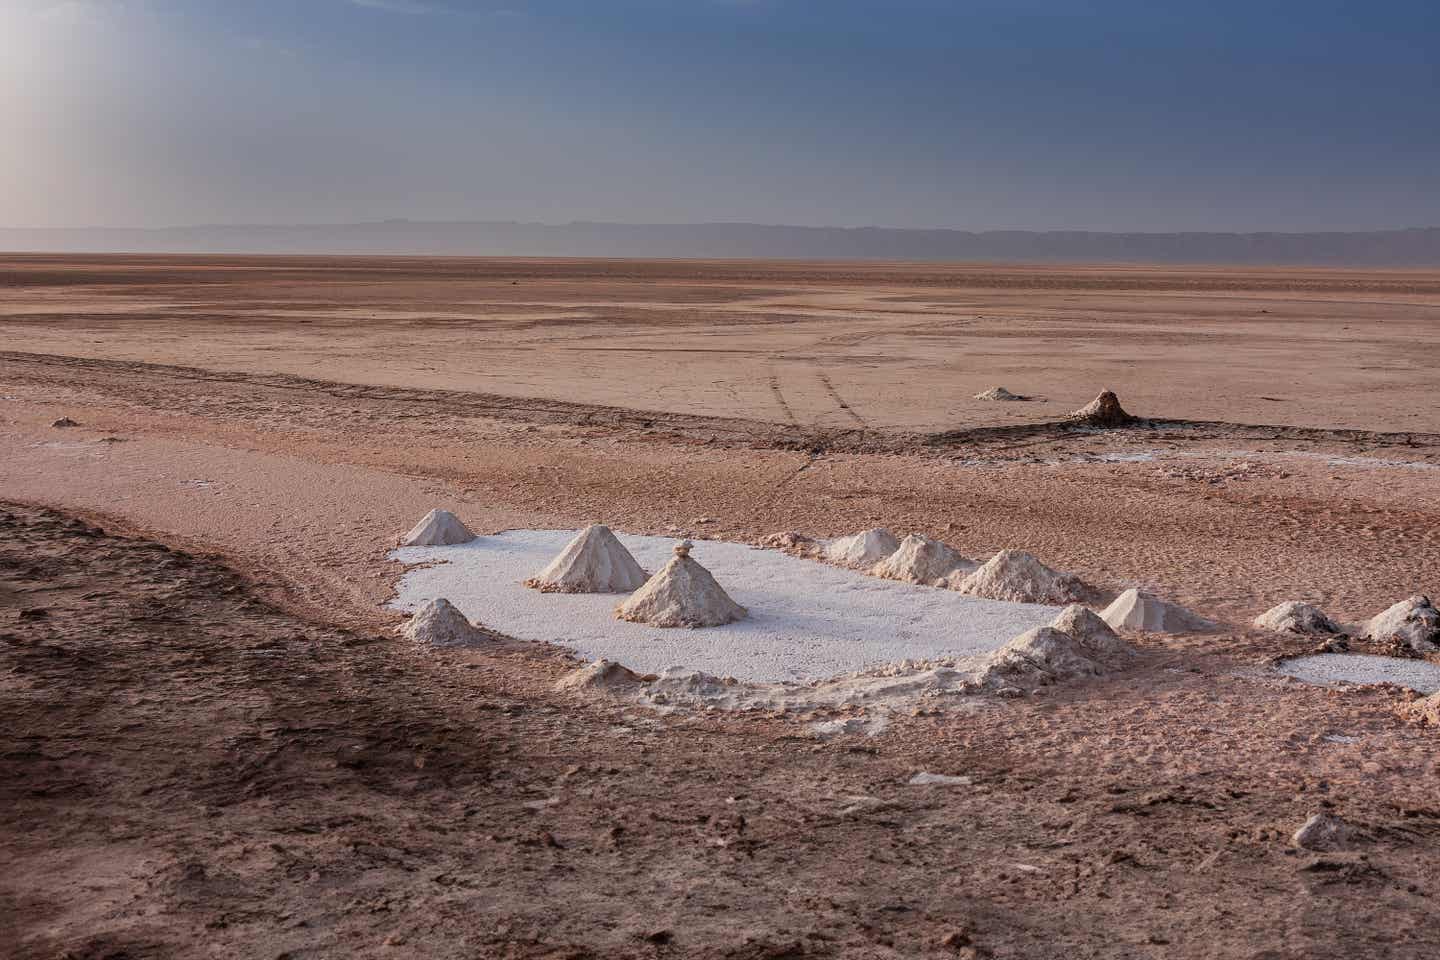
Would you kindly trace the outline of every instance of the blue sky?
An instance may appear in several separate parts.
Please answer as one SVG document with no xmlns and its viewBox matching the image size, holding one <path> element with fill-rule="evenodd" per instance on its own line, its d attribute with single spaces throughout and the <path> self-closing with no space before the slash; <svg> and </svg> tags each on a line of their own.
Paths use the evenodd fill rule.
<svg viewBox="0 0 1440 960">
<path fill-rule="evenodd" d="M 16 226 L 345 221 L 383 218 L 763 222 L 970 228 L 1145 230 L 1357 229 L 1440 224 L 1440 3 L 1403 0 L 1212 0 L 1190 3 L 1126 0 L 355 0 L 0 0 L 0 124 L 23 149 L 0 151 L 0 224 Z"/>
</svg>

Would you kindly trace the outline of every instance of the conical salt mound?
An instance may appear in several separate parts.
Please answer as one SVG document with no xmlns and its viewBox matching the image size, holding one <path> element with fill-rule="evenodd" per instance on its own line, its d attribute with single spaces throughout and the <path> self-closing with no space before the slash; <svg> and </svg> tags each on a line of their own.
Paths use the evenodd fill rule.
<svg viewBox="0 0 1440 960">
<path fill-rule="evenodd" d="M 902 541 L 896 551 L 871 569 L 872 576 L 933 586 L 945 586 L 957 573 L 962 575 L 978 568 L 978 564 L 962 556 L 942 542 L 917 534 L 911 534 Z"/>
<path fill-rule="evenodd" d="M 1164 633 L 1206 632 L 1218 629 L 1219 625 L 1179 606 L 1132 588 L 1124 592 L 1102 612 L 1101 617 L 1111 628 Z"/>
<path fill-rule="evenodd" d="M 900 547 L 900 542 L 888 529 L 875 528 L 831 541 L 825 548 L 825 558 L 833 563 L 860 568 L 870 567 L 892 555 Z"/>
<path fill-rule="evenodd" d="M 659 627 L 705 627 L 726 624 L 744 618 L 748 611 L 730 598 L 705 568 L 688 555 L 694 544 L 685 541 L 675 547 L 675 556 L 630 597 L 616 608 L 617 618 Z"/>
<path fill-rule="evenodd" d="M 1049 626 L 1071 636 L 1095 657 L 1125 658 L 1134 654 L 1134 648 L 1119 637 L 1103 619 L 1091 610 L 1078 604 L 1071 604 L 1064 609 Z"/>
<path fill-rule="evenodd" d="M 401 538 L 401 546 L 434 546 L 463 544 L 475 540 L 475 535 L 451 512 L 433 508 L 420 522 Z"/>
<path fill-rule="evenodd" d="M 447 599 L 437 598 L 424 603 L 398 631 L 401 635 L 418 643 L 445 647 L 481 645 L 493 641 L 494 637 L 487 632 L 475 626 Z"/>
<path fill-rule="evenodd" d="M 1316 606 L 1297 601 L 1287 601 L 1276 606 L 1257 617 L 1252 624 L 1258 628 L 1285 633 L 1307 635 L 1337 635 L 1343 633 L 1343 629 Z"/>
<path fill-rule="evenodd" d="M 991 401 L 1020 401 L 1029 400 L 1026 396 L 1013 393 L 1002 386 L 996 386 L 973 396 L 973 399 Z"/>
<path fill-rule="evenodd" d="M 1427 596 L 1416 595 L 1393 605 L 1367 622 L 1364 627 L 1364 638 L 1379 642 L 1389 642 L 1414 653 L 1427 654 L 1440 651 L 1440 611 L 1435 608 Z"/>
<path fill-rule="evenodd" d="M 609 528 L 600 524 L 591 524 L 574 537 L 560 554 L 536 576 L 525 581 L 526 586 L 546 592 L 579 593 L 629 593 L 644 585 L 647 574 Z"/>
<path fill-rule="evenodd" d="M 1126 412 L 1121 406 L 1115 393 L 1106 389 L 1092 402 L 1070 414 L 1066 419 L 1074 422 L 1101 427 L 1121 426 L 1134 423 L 1137 419 Z"/>
<path fill-rule="evenodd" d="M 621 694 L 633 692 L 641 685 L 641 677 L 621 664 L 605 659 L 600 659 L 569 672 L 554 684 L 554 689 L 566 692 L 587 692 L 605 694 Z"/>
<path fill-rule="evenodd" d="M 1086 600 L 1094 596 L 1096 591 L 1073 575 L 1053 570 L 1028 553 L 1016 550 L 1004 550 L 953 586 L 957 591 L 974 596 L 1005 601 L 1056 605 Z"/>
</svg>

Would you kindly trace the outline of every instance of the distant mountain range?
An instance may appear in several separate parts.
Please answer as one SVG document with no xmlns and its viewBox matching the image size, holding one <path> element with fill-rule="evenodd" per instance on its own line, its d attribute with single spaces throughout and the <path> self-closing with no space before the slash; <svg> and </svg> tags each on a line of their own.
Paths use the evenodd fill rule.
<svg viewBox="0 0 1440 960">
<path fill-rule="evenodd" d="M 674 224 L 459 222 L 388 221 L 370 223 L 311 225 L 200 226 L 143 229 L 0 228 L 0 250 L 50 252 L 454 255 L 673 258 L 757 258 L 952 261 L 1263 264 L 1392 267 L 1440 267 L 1440 227 L 1361 232 L 1245 233 L 1141 233 L 924 230 L 920 229 L 806 227 L 736 223 Z"/>
</svg>

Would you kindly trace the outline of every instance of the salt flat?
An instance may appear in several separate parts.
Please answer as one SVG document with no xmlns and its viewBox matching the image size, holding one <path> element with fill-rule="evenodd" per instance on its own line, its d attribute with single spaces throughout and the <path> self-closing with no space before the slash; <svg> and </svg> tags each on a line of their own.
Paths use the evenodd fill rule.
<svg viewBox="0 0 1440 960">
<path fill-rule="evenodd" d="M 945 590 L 873 578 L 864 574 L 738 543 L 697 541 L 692 555 L 711 571 L 734 600 L 750 609 L 748 618 L 738 623 L 699 630 L 658 628 L 617 620 L 612 613 L 623 594 L 545 594 L 522 586 L 576 535 L 572 530 L 519 530 L 480 538 L 460 546 L 402 548 L 391 555 L 414 567 L 402 578 L 392 607 L 410 612 L 427 599 L 446 597 L 475 622 L 519 639 L 559 643 L 588 659 L 609 658 L 645 674 L 676 666 L 756 682 L 816 680 L 899 660 L 967 656 L 989 652 L 1025 630 L 1051 622 L 1060 608 L 978 599 Z M 676 539 L 622 534 L 618 538 L 651 573 L 668 561 Z"/>
</svg>

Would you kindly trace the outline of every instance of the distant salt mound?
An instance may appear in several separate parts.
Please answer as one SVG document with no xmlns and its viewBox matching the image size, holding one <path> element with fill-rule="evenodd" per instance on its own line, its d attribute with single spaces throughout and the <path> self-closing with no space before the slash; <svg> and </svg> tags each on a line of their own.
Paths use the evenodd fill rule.
<svg viewBox="0 0 1440 960">
<path fill-rule="evenodd" d="M 1131 588 L 1123 593 L 1102 612 L 1101 617 L 1111 628 L 1163 633 L 1179 633 L 1206 632 L 1218 629 L 1219 625 L 1177 605 Z"/>
<path fill-rule="evenodd" d="M 1343 629 L 1316 606 L 1298 601 L 1286 601 L 1272 608 L 1256 618 L 1252 623 L 1258 628 L 1277 632 L 1304 635 L 1337 635 L 1343 633 Z"/>
<path fill-rule="evenodd" d="M 415 642 L 438 647 L 459 647 L 484 645 L 493 641 L 494 637 L 486 631 L 475 626 L 452 604 L 445 598 L 435 598 L 423 604 L 399 630 L 401 635 Z"/>
<path fill-rule="evenodd" d="M 1122 640 L 1094 613 L 1078 605 L 1072 605 L 1064 610 L 1050 626 L 1035 628 L 1016 637 L 991 655 L 982 674 L 980 686 L 993 689 L 1020 684 L 1049 684 L 1072 678 L 1102 675 L 1120 667 L 1134 654 L 1133 648 Z"/>
<path fill-rule="evenodd" d="M 1003 601 L 1057 605 L 1091 599 L 1097 592 L 1074 575 L 1053 570 L 1028 553 L 1016 550 L 1004 550 L 952 586 L 955 590 L 969 595 Z"/>
<path fill-rule="evenodd" d="M 555 683 L 554 688 L 561 692 L 581 692 L 608 695 L 621 695 L 636 692 L 643 681 L 641 677 L 619 663 L 601 658 L 568 673 Z"/>
<path fill-rule="evenodd" d="M 1115 393 L 1106 389 L 1087 405 L 1071 413 L 1066 419 L 1074 423 L 1099 427 L 1117 427 L 1134 423 L 1138 420 L 1123 409 Z"/>
<path fill-rule="evenodd" d="M 878 577 L 933 586 L 946 586 L 954 575 L 967 573 L 977 568 L 978 564 L 962 556 L 942 542 L 917 534 L 910 534 L 894 552 L 871 569 L 871 574 Z"/>
<path fill-rule="evenodd" d="M 893 554 L 901 545 L 894 534 L 884 528 L 875 528 L 831 541 L 825 548 L 824 557 L 831 562 L 859 569 L 871 567 Z"/>
<path fill-rule="evenodd" d="M 544 592 L 577 593 L 630 593 L 645 585 L 647 574 L 609 528 L 600 524 L 591 524 L 585 528 L 536 576 L 526 580 L 524 585 Z"/>
<path fill-rule="evenodd" d="M 728 596 L 708 571 L 689 555 L 693 545 L 689 540 L 674 547 L 674 557 L 630 597 L 616 608 L 616 614 L 620 619 L 660 627 L 706 627 L 723 625 L 745 618 L 747 611 Z"/>
<path fill-rule="evenodd" d="M 475 539 L 475 535 L 451 512 L 433 508 L 426 516 L 401 538 L 401 546 L 446 546 L 467 543 Z"/>
<path fill-rule="evenodd" d="M 996 386 L 975 395 L 973 399 L 988 401 L 1025 401 L 1031 399 L 1027 396 L 1015 394 L 1002 386 Z"/>
<path fill-rule="evenodd" d="M 1383 643 L 1390 643 L 1409 652 L 1422 655 L 1440 652 L 1440 613 L 1426 596 L 1416 595 L 1393 605 L 1367 622 L 1363 629 L 1363 635 L 1366 639 Z"/>
</svg>

